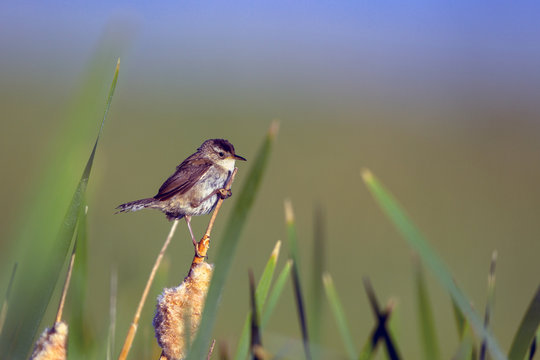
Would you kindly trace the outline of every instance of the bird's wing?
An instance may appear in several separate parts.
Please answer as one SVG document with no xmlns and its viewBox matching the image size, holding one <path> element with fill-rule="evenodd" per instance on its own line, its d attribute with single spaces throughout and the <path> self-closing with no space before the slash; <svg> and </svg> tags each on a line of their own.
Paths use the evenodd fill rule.
<svg viewBox="0 0 540 360">
<path fill-rule="evenodd" d="M 210 168 L 212 164 L 210 161 L 203 159 L 197 159 L 195 160 L 188 158 L 178 166 L 176 172 L 165 181 L 154 198 L 158 200 L 166 200 L 177 194 L 183 194 L 193 187 L 193 186 L 204 174 Z"/>
</svg>

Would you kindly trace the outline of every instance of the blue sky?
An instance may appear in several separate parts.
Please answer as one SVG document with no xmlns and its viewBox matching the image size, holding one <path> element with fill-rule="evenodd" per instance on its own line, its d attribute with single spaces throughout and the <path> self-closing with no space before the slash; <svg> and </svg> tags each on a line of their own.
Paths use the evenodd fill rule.
<svg viewBox="0 0 540 360">
<path fill-rule="evenodd" d="M 314 89 L 323 86 L 345 93 L 366 86 L 386 94 L 394 92 L 406 95 L 409 89 L 415 89 L 422 96 L 445 95 L 448 90 L 480 92 L 485 88 L 502 92 L 500 96 L 530 97 L 531 101 L 540 95 L 540 42 L 540 5 L 535 2 L 473 2 L 465 1 L 443 2 L 412 1 L 408 2 L 324 1 L 220 2 L 180 1 L 146 2 L 120 1 L 112 3 L 104 1 L 86 2 L 78 1 L 28 2 L 3 2 L 0 6 L 0 64 L 5 74 L 27 74 L 33 70 L 81 68 L 105 33 L 130 33 L 131 46 L 127 56 L 142 76 L 167 82 L 167 74 L 176 71 L 188 77 L 196 73 L 201 81 L 219 81 L 234 76 L 241 83 L 271 81 L 277 77 Z"/>
</svg>

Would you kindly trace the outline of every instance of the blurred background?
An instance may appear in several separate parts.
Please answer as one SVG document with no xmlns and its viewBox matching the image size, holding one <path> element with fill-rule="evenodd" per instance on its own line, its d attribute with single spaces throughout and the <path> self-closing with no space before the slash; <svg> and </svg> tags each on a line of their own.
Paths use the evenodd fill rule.
<svg viewBox="0 0 540 360">
<path fill-rule="evenodd" d="M 108 326 L 109 282 L 112 269 L 119 273 L 117 339 L 122 343 L 147 277 L 170 226 L 163 215 L 153 210 L 114 216 L 114 208 L 121 203 L 153 195 L 175 167 L 207 138 L 226 137 L 249 162 L 241 164 L 233 189 L 239 189 L 272 119 L 280 119 L 280 131 L 266 176 L 243 235 L 223 298 L 214 336 L 234 349 L 248 308 L 248 267 L 259 275 L 277 239 L 286 239 L 282 201 L 290 197 L 296 213 L 305 290 L 309 292 L 316 208 L 322 210 L 326 237 L 324 267 L 334 278 L 359 349 L 373 327 L 373 320 L 360 279 L 369 276 L 382 303 L 393 297 L 397 303 L 395 316 L 398 345 L 405 358 L 418 358 L 419 350 L 411 251 L 383 215 L 361 182 L 360 170 L 367 166 L 390 188 L 450 268 L 458 282 L 480 313 L 484 309 L 490 254 L 496 249 L 499 255 L 493 329 L 504 350 L 508 349 L 517 326 L 538 284 L 540 243 L 540 84 L 539 5 L 532 2 L 381 2 L 174 2 L 1 2 L 0 6 L 0 165 L 1 169 L 0 254 L 9 251 L 18 225 L 30 221 L 25 212 L 64 128 L 68 127 L 78 98 L 90 81 L 97 111 L 73 147 L 60 149 L 74 157 L 73 191 L 96 135 L 117 57 L 122 57 L 119 81 L 88 189 L 89 219 L 89 314 L 93 314 L 91 328 L 102 343 Z M 145 308 L 131 358 L 143 358 L 156 347 L 151 324 L 155 298 L 162 287 L 180 284 L 193 254 L 187 227 L 182 223 L 169 250 L 162 274 Z M 289 345 L 293 352 L 301 349 L 292 291 L 289 285 L 262 340 L 272 352 Z M 458 344 L 449 297 L 430 274 L 428 278 L 444 358 L 450 358 Z M 333 357 L 345 353 L 327 306 L 321 346 Z M 235 196 L 226 202 L 214 229 L 213 241 L 218 241 Z M 209 217 L 193 219 L 195 233 L 202 234 Z M 210 263 L 217 248 L 210 249 Z"/>
</svg>

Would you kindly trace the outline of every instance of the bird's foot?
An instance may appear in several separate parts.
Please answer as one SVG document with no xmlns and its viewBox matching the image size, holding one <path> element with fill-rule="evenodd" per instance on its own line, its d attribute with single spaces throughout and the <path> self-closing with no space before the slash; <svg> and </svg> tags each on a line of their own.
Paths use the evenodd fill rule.
<svg viewBox="0 0 540 360">
<path fill-rule="evenodd" d="M 199 245 L 202 244 L 203 248 L 206 246 L 207 249 L 208 245 L 206 245 L 208 244 L 204 245 L 206 241 L 207 244 L 210 239 L 211 238 L 207 235 L 205 235 L 201 240 L 200 244 L 193 238 L 192 237 L 194 247 L 195 255 L 198 258 L 202 258 L 206 259 L 209 257 L 206 255 L 204 255 L 200 253 L 199 249 Z"/>
<path fill-rule="evenodd" d="M 226 199 L 232 196 L 232 191 L 230 189 L 226 189 L 222 188 L 223 189 L 218 189 L 217 192 L 218 196 L 222 199 Z"/>
<path fill-rule="evenodd" d="M 206 258 L 206 256 L 204 256 L 199 252 L 198 247 L 196 244 L 194 247 L 195 252 L 195 256 L 198 258 Z"/>
<path fill-rule="evenodd" d="M 203 258 L 201 257 L 205 257 L 200 254 L 200 253 L 198 249 L 198 242 L 194 239 L 196 238 L 192 237 L 193 245 L 194 245 L 194 249 L 196 257 Z"/>
</svg>

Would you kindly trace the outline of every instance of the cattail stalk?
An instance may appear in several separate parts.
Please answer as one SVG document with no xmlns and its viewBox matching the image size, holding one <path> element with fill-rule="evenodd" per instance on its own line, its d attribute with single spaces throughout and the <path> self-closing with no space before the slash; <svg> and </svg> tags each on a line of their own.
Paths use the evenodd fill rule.
<svg viewBox="0 0 540 360">
<path fill-rule="evenodd" d="M 195 337 L 201 319 L 205 301 L 213 270 L 213 266 L 205 262 L 203 262 L 190 269 L 190 273 L 178 287 L 164 289 L 162 294 L 159 296 L 156 308 L 156 313 L 153 322 L 158 343 L 162 349 L 162 354 L 161 359 L 180 359 L 184 358 L 190 344 L 190 339 Z"/>
<path fill-rule="evenodd" d="M 210 245 L 210 236 L 217 216 L 224 200 L 219 197 L 204 235 L 197 245 L 198 254 L 195 254 L 188 274 L 182 283 L 176 288 L 164 289 L 163 293 L 159 296 L 153 323 L 158 343 L 162 349 L 160 360 L 182 359 L 186 354 L 189 348 L 191 340 L 195 338 L 201 319 L 214 265 L 206 263 L 205 259 Z M 233 181 L 237 172 L 236 167 L 223 188 L 230 190 Z M 213 352 L 213 343 L 209 353 Z"/>
</svg>

